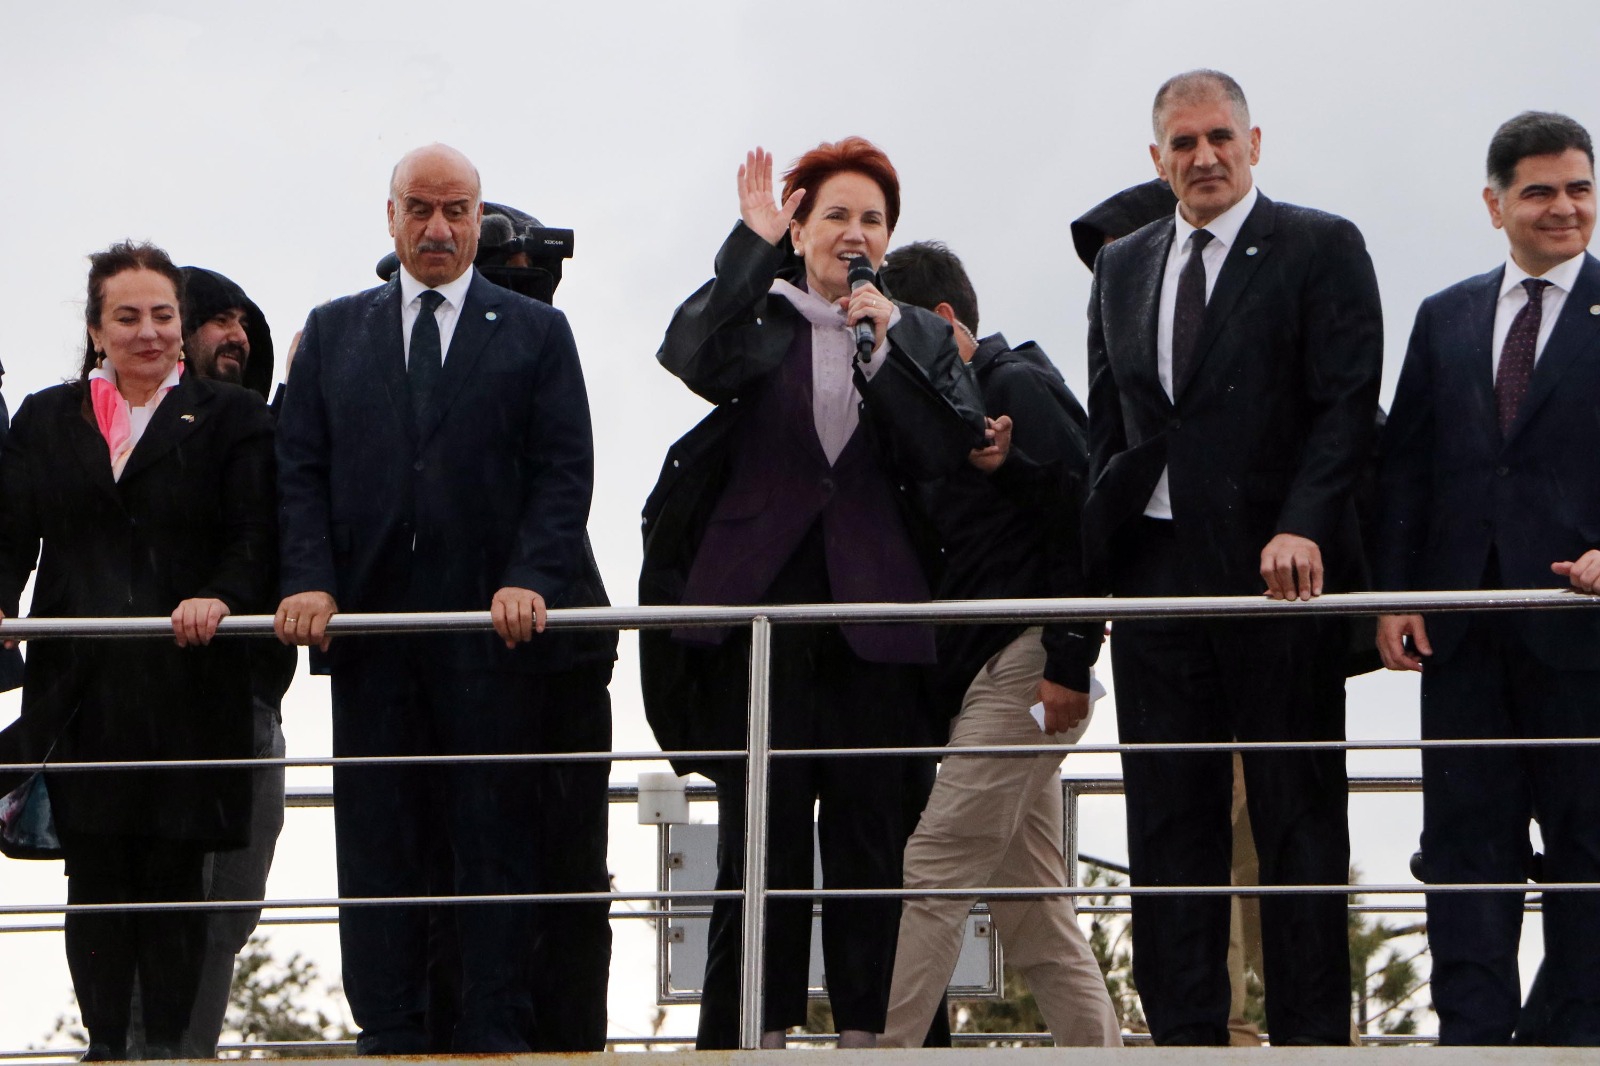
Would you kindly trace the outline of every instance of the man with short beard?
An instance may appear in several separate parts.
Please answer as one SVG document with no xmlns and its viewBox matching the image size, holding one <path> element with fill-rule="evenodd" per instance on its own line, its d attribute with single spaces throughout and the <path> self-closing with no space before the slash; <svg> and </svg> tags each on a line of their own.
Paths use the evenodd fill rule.
<svg viewBox="0 0 1600 1066">
<path fill-rule="evenodd" d="M 268 399 L 275 364 L 271 333 L 259 308 L 234 281 L 212 270 L 185 266 L 184 347 L 190 371 L 211 379 L 243 385 Z M 284 767 L 276 766 L 254 772 L 249 843 L 245 848 L 210 853 L 205 864 L 206 901 L 262 900 L 284 814 Z M 260 908 L 210 911 L 201 980 L 189 1022 L 177 1051 L 185 1058 L 214 1058 L 230 996 L 235 958 L 259 924 Z M 277 643 L 252 640 L 254 751 L 256 758 L 281 759 L 286 751 L 281 725 L 281 701 L 297 666 L 297 651 Z M 141 1044 L 141 1034 L 130 1034 L 130 1050 Z"/>
</svg>

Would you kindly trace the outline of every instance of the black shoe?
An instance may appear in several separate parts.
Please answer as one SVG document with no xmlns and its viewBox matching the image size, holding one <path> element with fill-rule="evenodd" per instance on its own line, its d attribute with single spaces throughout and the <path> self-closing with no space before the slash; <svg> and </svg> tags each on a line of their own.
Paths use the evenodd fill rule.
<svg viewBox="0 0 1600 1066">
<path fill-rule="evenodd" d="M 127 1057 L 125 1051 L 113 1047 L 106 1043 L 91 1042 L 79 1060 L 81 1062 L 122 1061 Z"/>
<path fill-rule="evenodd" d="M 159 1043 L 147 1043 L 140 1057 L 143 1061 L 173 1061 L 181 1058 L 174 1045 Z"/>
</svg>

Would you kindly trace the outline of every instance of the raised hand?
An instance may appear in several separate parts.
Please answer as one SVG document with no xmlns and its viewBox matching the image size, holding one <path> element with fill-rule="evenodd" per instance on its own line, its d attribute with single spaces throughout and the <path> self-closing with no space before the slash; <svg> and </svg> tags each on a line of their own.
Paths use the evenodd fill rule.
<svg viewBox="0 0 1600 1066">
<path fill-rule="evenodd" d="M 737 180 L 741 217 L 747 227 L 774 246 L 780 242 L 807 190 L 797 188 L 781 207 L 776 203 L 772 182 L 773 158 L 760 146 L 747 153 L 747 161 L 739 167 Z"/>
</svg>

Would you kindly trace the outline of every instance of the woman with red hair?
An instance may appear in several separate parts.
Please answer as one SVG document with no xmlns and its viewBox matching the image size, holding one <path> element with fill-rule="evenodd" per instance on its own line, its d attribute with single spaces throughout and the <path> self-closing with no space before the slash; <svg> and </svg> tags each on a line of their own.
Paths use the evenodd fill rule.
<svg viewBox="0 0 1600 1066">
<path fill-rule="evenodd" d="M 886 253 L 900 207 L 898 177 L 886 156 L 868 141 L 853 137 L 806 152 L 784 176 L 781 204 L 773 195 L 772 156 L 757 147 L 737 171 L 741 218 L 716 257 L 716 276 L 677 309 L 656 358 L 717 409 L 672 448 L 646 510 L 641 603 L 728 604 L 919 601 L 929 599 L 930 542 L 916 500 L 932 477 L 925 449 L 915 468 L 900 459 L 903 428 L 890 382 L 908 368 L 947 390 L 969 387 L 948 326 L 935 315 L 890 301 L 871 281 L 851 291 L 850 262 L 863 256 L 875 271 Z M 780 627 L 774 633 L 771 679 L 772 744 L 779 749 L 891 747 L 938 742 L 921 688 L 923 669 L 935 660 L 931 626 L 854 624 Z M 777 757 L 771 765 L 768 885 L 775 888 L 813 887 L 813 817 L 827 888 L 899 888 L 903 846 L 925 800 L 932 767 L 903 757 L 817 757 Z M 646 712 L 665 751 L 746 747 L 748 631 L 694 629 L 641 635 Z M 900 908 L 898 898 L 829 899 L 823 902 L 823 956 L 840 1046 L 871 1046 L 883 1028 Z M 805 1021 L 812 902 L 785 898 L 767 904 L 763 1047 L 782 1047 L 786 1030 Z M 740 906 L 719 900 L 713 909 L 698 1047 L 738 1046 Z M 745 794 L 742 762 L 677 762 L 679 771 L 698 770 L 718 782 L 720 889 L 742 884 Z M 933 450 L 952 466 L 965 461 L 971 439 Z M 857 344 L 856 324 L 870 324 L 871 343 Z"/>
</svg>

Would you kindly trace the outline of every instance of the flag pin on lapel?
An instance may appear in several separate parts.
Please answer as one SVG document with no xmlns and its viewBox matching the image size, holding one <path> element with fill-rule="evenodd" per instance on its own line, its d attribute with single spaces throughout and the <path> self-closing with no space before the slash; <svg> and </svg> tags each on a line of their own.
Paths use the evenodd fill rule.
<svg viewBox="0 0 1600 1066">
<path fill-rule="evenodd" d="M 485 316 L 486 320 L 493 321 L 497 319 L 497 313 L 493 311 L 486 311 Z"/>
<path fill-rule="evenodd" d="M 1245 253 L 1248 256 L 1255 256 L 1258 252 L 1258 248 L 1255 246 L 1250 246 L 1246 248 Z"/>
<path fill-rule="evenodd" d="M 181 415 L 180 416 L 180 420 L 187 423 L 193 423 L 196 417 L 192 414 L 186 413 Z"/>
</svg>

